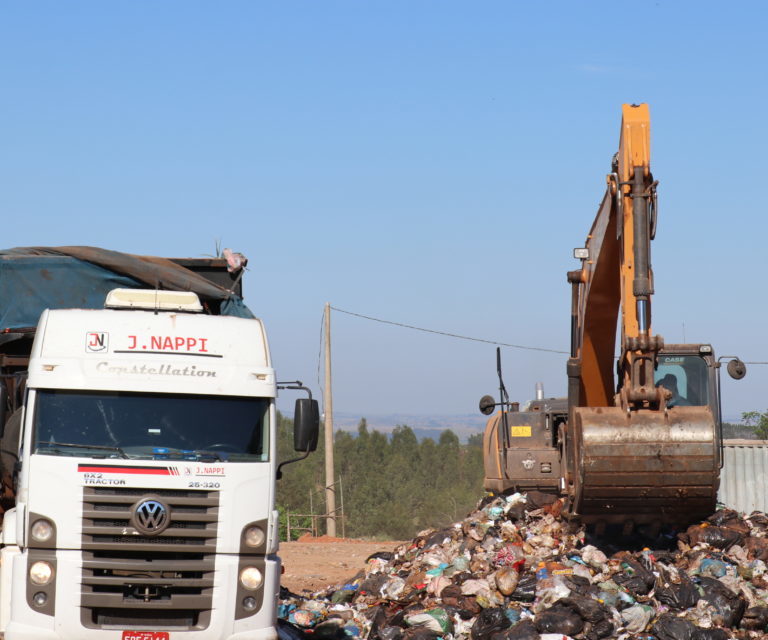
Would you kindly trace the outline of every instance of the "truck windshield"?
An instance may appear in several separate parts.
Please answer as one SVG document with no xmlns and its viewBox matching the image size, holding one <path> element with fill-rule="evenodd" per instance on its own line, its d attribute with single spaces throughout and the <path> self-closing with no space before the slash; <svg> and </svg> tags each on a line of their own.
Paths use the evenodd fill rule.
<svg viewBox="0 0 768 640">
<path fill-rule="evenodd" d="M 668 355 L 660 354 L 657 358 L 657 368 L 655 372 L 654 379 L 656 386 L 662 385 L 671 392 L 672 396 L 669 402 L 669 406 L 704 406 L 708 404 L 709 388 L 708 384 L 709 380 L 707 363 L 703 358 L 697 355 Z"/>
<path fill-rule="evenodd" d="M 238 462 L 268 461 L 269 443 L 269 398 L 116 392 L 38 390 L 36 394 L 34 422 L 34 452 L 48 455 L 153 459 L 207 459 Z"/>
</svg>

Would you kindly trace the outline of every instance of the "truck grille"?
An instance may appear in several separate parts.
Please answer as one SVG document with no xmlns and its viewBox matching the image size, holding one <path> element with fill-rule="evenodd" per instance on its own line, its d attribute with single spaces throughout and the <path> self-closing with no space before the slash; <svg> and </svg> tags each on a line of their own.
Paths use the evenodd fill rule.
<svg viewBox="0 0 768 640">
<path fill-rule="evenodd" d="M 83 567 L 81 589 L 82 624 L 87 627 L 151 625 L 155 628 L 182 629 L 200 629 L 208 626 L 212 602 L 219 497 L 218 492 L 110 487 L 85 487 L 83 491 Z M 132 524 L 133 505 L 146 498 L 158 499 L 170 507 L 170 522 L 165 530 L 155 535 L 141 535 Z"/>
</svg>

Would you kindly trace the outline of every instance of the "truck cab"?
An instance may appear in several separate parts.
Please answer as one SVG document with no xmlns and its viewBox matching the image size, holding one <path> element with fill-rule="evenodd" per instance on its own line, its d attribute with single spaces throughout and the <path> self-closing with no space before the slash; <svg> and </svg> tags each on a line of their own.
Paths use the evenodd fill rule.
<svg viewBox="0 0 768 640">
<path fill-rule="evenodd" d="M 24 375 L 10 374 L 21 403 L 6 424 L 2 449 L 15 452 L 16 461 L 4 471 L 15 499 L 4 515 L 0 572 L 0 628 L 6 640 L 85 639 L 155 640 L 194 639 L 273 640 L 280 571 L 275 485 L 278 468 L 276 444 L 276 381 L 263 322 L 254 318 L 209 314 L 195 292 L 119 289 L 109 292 L 102 309 L 46 309 L 39 318 Z M 296 450 L 308 453 L 317 443 L 318 417 L 316 401 L 298 400 Z"/>
</svg>

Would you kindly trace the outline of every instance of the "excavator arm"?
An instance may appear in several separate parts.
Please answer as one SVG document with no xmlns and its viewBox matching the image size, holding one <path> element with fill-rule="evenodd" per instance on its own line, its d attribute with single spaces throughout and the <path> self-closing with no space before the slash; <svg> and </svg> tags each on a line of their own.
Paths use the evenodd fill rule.
<svg viewBox="0 0 768 640">
<path fill-rule="evenodd" d="M 627 522 L 687 520 L 708 514 L 715 504 L 719 473 L 717 425 L 711 405 L 667 407 L 672 392 L 655 383 L 658 356 L 665 346 L 662 338 L 651 334 L 651 297 L 654 293 L 650 245 L 655 232 L 656 184 L 650 171 L 650 119 L 647 105 L 623 105 L 619 148 L 607 179 L 606 192 L 582 253 L 582 268 L 568 273 L 572 288 L 572 345 L 569 363 L 569 418 L 564 434 L 565 468 L 569 512 L 586 519 Z M 617 327 L 620 331 L 618 364 L 615 359 Z"/>
</svg>

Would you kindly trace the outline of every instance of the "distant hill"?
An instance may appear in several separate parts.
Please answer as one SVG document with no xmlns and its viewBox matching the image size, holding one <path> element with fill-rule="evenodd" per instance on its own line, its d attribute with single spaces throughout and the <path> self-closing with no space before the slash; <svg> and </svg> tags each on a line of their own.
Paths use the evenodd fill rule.
<svg viewBox="0 0 768 640">
<path fill-rule="evenodd" d="M 386 414 L 369 414 L 363 415 L 346 412 L 335 412 L 334 417 L 334 429 L 356 432 L 360 419 L 365 416 L 369 430 L 375 430 L 385 433 L 391 433 L 397 426 L 408 425 L 419 439 L 430 438 L 437 440 L 442 430 L 451 429 L 459 438 L 464 443 L 470 435 L 483 433 L 487 418 L 479 414 L 433 414 L 429 415 L 400 413 Z M 734 422 L 723 422 L 723 438 L 728 439 L 758 439 L 751 428 Z"/>
<path fill-rule="evenodd" d="M 356 432 L 360 419 L 365 416 L 369 430 L 376 430 L 386 434 L 392 432 L 396 426 L 407 425 L 413 430 L 418 439 L 422 439 L 427 437 L 437 440 L 443 430 L 449 429 L 455 433 L 461 441 L 466 441 L 469 436 L 483 432 L 487 418 L 480 414 L 437 415 L 403 414 L 371 414 L 363 415 L 341 412 L 334 412 L 334 428 Z"/>
</svg>

